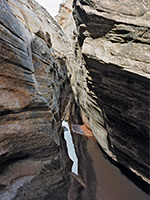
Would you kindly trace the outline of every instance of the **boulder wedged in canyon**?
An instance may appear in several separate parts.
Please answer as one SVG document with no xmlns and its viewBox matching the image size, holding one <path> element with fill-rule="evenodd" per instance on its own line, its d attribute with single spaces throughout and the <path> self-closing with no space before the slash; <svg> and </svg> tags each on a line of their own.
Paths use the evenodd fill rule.
<svg viewBox="0 0 150 200">
<path fill-rule="evenodd" d="M 61 29 L 49 14 L 38 4 L 34 1 L 14 0 L 0 0 L 0 77 L 0 200 L 8 200 L 12 199 L 16 200 L 51 199 L 68 199 L 67 195 L 70 184 L 69 179 L 69 172 L 71 168 L 71 163 L 68 157 L 64 140 L 63 139 L 63 131 L 61 123 L 61 119 L 64 115 L 69 102 L 71 88 L 69 86 L 69 82 L 67 78 L 64 52 L 67 48 L 67 41 Z"/>
<path fill-rule="evenodd" d="M 68 68 L 70 80 L 77 104 L 80 109 L 83 123 L 91 130 L 105 152 L 116 161 L 120 163 L 140 177 L 145 181 L 149 183 L 149 137 L 150 127 L 149 123 L 150 117 L 149 95 L 150 87 L 150 54 L 149 56 L 150 48 L 150 5 L 149 1 L 135 0 L 131 1 L 127 0 L 123 1 L 111 0 L 102 1 L 90 0 L 73 0 L 73 14 L 71 13 L 69 19 L 74 18 L 76 26 L 72 32 L 72 39 L 71 44 L 74 57 L 73 62 L 68 60 Z M 72 24 L 69 20 L 61 24 L 65 32 L 67 32 L 67 24 Z M 63 20 L 59 13 L 59 21 L 60 25 Z M 73 27 L 74 22 L 72 22 Z"/>
</svg>

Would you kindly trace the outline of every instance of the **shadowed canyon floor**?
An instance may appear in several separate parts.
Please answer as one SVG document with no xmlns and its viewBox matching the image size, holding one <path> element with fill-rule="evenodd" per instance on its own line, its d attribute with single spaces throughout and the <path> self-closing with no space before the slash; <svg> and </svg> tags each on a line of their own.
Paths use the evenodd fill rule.
<svg viewBox="0 0 150 200">
<path fill-rule="evenodd" d="M 82 178 L 86 186 L 82 194 L 82 199 L 85 200 L 130 200 L 149 200 L 149 195 L 147 194 L 137 186 L 131 181 L 123 174 L 121 172 L 119 168 L 114 165 L 109 161 L 107 157 L 101 150 L 98 144 L 94 138 L 78 135 L 80 134 L 73 133 L 74 143 L 77 150 L 78 160 L 79 174 Z"/>
</svg>

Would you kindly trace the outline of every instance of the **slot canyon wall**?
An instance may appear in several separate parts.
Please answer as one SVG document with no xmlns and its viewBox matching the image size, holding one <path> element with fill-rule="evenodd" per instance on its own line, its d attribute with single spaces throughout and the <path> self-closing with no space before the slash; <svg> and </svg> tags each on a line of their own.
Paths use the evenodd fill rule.
<svg viewBox="0 0 150 200">
<path fill-rule="evenodd" d="M 64 116 L 69 105 L 71 90 L 66 72 L 65 58 L 67 46 L 67 40 L 61 29 L 49 14 L 38 4 L 34 1 L 19 0 L 0 0 L 0 200 L 28 200 L 67 199 L 70 182 L 70 177 L 69 172 L 71 169 L 71 162 L 68 157 L 65 143 L 63 139 L 63 131 L 61 123 Z"/>
<path fill-rule="evenodd" d="M 149 158 L 150 108 L 149 104 L 150 98 L 149 94 L 150 90 L 150 35 L 150 1 L 135 0 L 131 1 L 127 0 L 123 1 L 111 0 L 100 1 L 92 0 L 77 0 L 72 1 L 67 0 L 60 10 L 57 19 L 58 23 L 62 26 L 71 44 L 73 61 L 70 62 L 68 57 L 68 71 L 77 105 L 80 109 L 80 115 L 84 124 L 91 130 L 102 148 L 111 158 L 121 164 L 140 177 L 139 178 L 149 183 Z M 69 2 L 73 2 L 73 12 L 70 11 L 71 8 Z"/>
<path fill-rule="evenodd" d="M 102 1 L 90 0 L 86 1 L 82 0 L 73 1 L 68 0 L 62 5 L 56 21 L 48 14 L 46 10 L 33 0 L 0 0 L 0 98 L 0 200 L 45 200 L 49 199 L 64 200 L 80 199 L 77 194 L 71 197 L 70 184 L 76 184 L 76 188 L 83 189 L 76 179 L 70 175 L 71 167 L 71 162 L 68 157 L 65 143 L 63 137 L 63 131 L 61 123 L 63 119 L 68 119 L 70 110 L 74 119 L 70 123 L 84 123 L 93 133 L 102 148 L 110 157 L 138 175 L 144 182 L 149 182 L 149 109 L 150 45 L 150 4 L 148 0 L 131 1 L 127 0 L 121 1 L 113 0 Z"/>
</svg>

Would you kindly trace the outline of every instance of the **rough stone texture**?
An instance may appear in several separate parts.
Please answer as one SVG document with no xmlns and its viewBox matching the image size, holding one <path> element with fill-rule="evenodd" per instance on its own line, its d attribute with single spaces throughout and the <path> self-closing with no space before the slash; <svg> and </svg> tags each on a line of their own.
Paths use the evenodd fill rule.
<svg viewBox="0 0 150 200">
<path fill-rule="evenodd" d="M 150 111 L 149 100 L 150 82 L 149 83 L 150 74 L 150 1 L 134 0 L 104 0 L 87 0 L 74 0 L 73 5 L 73 11 L 74 19 L 76 23 L 76 27 L 74 31 L 74 36 L 71 43 L 73 50 L 72 54 L 73 62 L 68 55 L 68 69 L 72 87 L 77 104 L 80 108 L 82 121 L 93 133 L 104 151 L 115 160 L 131 170 L 147 182 L 149 182 L 149 137 L 150 127 L 149 123 L 150 117 L 149 115 Z"/>
<path fill-rule="evenodd" d="M 67 37 L 69 43 L 69 47 L 73 46 L 72 45 L 72 42 L 74 38 L 75 22 L 73 18 L 72 12 L 72 8 L 73 0 L 66 0 L 60 7 L 60 9 L 57 16 L 56 15 L 56 20 L 59 25 L 60 25 L 64 32 Z M 67 50 L 71 51 L 71 48 L 70 48 Z M 66 57 L 69 58 L 70 56 L 70 55 Z"/>
<path fill-rule="evenodd" d="M 66 153 L 66 149 L 62 135 L 61 120 L 69 117 L 67 113 L 70 108 L 68 102 L 72 102 L 74 98 L 69 87 L 65 68 L 67 64 L 68 74 L 75 97 L 75 104 L 71 103 L 74 122 L 83 122 L 86 128 L 91 130 L 105 152 L 115 160 L 142 177 L 144 181 L 148 181 L 149 169 L 149 98 L 150 34 L 149 12 L 150 6 L 149 0 L 126 0 L 122 1 L 112 0 L 102 1 L 90 0 L 86 1 L 82 0 L 73 1 L 73 16 L 71 12 L 71 0 L 62 5 L 62 13 L 66 13 L 64 19 L 58 16 L 58 22 L 63 26 L 66 37 L 61 29 L 51 16 L 33 0 L 0 0 L 0 57 L 1 61 L 0 70 L 0 200 L 7 200 L 45 200 L 52 199 L 56 200 L 79 199 L 85 187 L 79 177 L 71 176 L 71 182 L 75 185 L 70 187 L 70 177 L 68 172 L 70 168 L 70 163 Z M 77 196 L 72 196 L 75 191 Z M 80 190 L 78 194 L 76 187 Z"/>
<path fill-rule="evenodd" d="M 64 52 L 67 47 L 67 41 L 62 31 L 50 15 L 40 6 L 35 1 L 17 0 L 0 0 L 0 200 L 8 200 L 12 199 L 17 200 L 46 200 L 50 199 L 59 200 L 67 200 L 67 193 L 69 186 L 69 177 L 70 163 L 66 153 L 66 149 L 63 137 L 63 130 L 61 126 L 61 118 L 68 101 L 67 95 L 70 91 L 66 73 L 64 57 Z"/>
<path fill-rule="evenodd" d="M 61 4 L 60 9 L 56 17 L 56 20 L 59 25 L 63 28 L 63 30 L 68 27 L 66 27 L 68 21 L 69 21 L 70 16 L 72 12 L 72 6 L 73 0 L 67 0 Z"/>
</svg>

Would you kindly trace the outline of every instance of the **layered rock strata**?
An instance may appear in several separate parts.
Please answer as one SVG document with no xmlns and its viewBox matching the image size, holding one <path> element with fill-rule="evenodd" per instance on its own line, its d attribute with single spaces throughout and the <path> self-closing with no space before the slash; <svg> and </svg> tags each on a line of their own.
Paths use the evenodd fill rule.
<svg viewBox="0 0 150 200">
<path fill-rule="evenodd" d="M 70 181 L 77 186 L 69 189 L 70 183 L 69 171 L 70 167 L 62 134 L 61 119 L 69 119 L 68 110 L 72 110 L 72 123 L 84 124 L 83 128 L 92 132 L 103 149 L 109 156 L 139 176 L 148 183 L 149 179 L 149 74 L 150 59 L 149 55 L 150 47 L 150 26 L 149 22 L 150 10 L 149 1 L 128 1 L 106 0 L 108 1 L 82 0 L 73 1 L 73 16 L 71 10 L 72 0 L 68 1 L 63 5 L 57 20 L 64 29 L 66 36 L 51 16 L 39 5 L 33 0 L 0 0 L 0 44 L 1 52 L 0 57 L 1 61 L 0 70 L 0 174 L 0 199 L 4 200 L 57 199 L 80 199 L 85 185 L 73 175 Z M 66 64 L 75 99 L 74 103 L 66 72 Z M 73 194 L 77 187 L 80 191 L 75 198 Z M 61 11 L 64 15 L 62 19 Z"/>
<path fill-rule="evenodd" d="M 68 63 L 68 70 L 70 74 L 72 88 L 74 92 L 77 105 L 80 108 L 82 121 L 93 133 L 101 146 L 106 153 L 115 160 L 131 170 L 145 181 L 149 183 L 149 137 L 150 127 L 149 123 L 150 117 L 149 95 L 150 87 L 150 54 L 149 56 L 150 48 L 150 5 L 149 1 L 136 0 L 132 1 L 124 0 L 126 1 L 108 0 L 104 1 L 100 0 L 98 1 L 92 0 L 88 1 L 82 0 L 73 1 L 73 14 L 76 25 L 72 34 L 72 39 L 71 43 L 73 50 L 74 59 L 72 65 Z M 68 32 L 67 25 L 63 25 L 65 32 Z M 71 24 L 68 20 L 66 23 Z M 72 15 L 68 18 L 72 19 Z"/>
<path fill-rule="evenodd" d="M 64 52 L 67 48 L 67 41 L 62 31 L 50 15 L 39 5 L 35 1 L 13 0 L 0 0 L 0 200 L 8 200 L 12 199 L 16 200 L 51 199 L 68 199 L 69 179 L 69 173 L 71 165 L 66 152 L 65 144 L 63 138 L 63 130 L 61 126 L 61 119 L 65 114 L 69 99 L 68 95 L 70 91 L 69 85 L 66 73 L 65 59 Z"/>
</svg>

